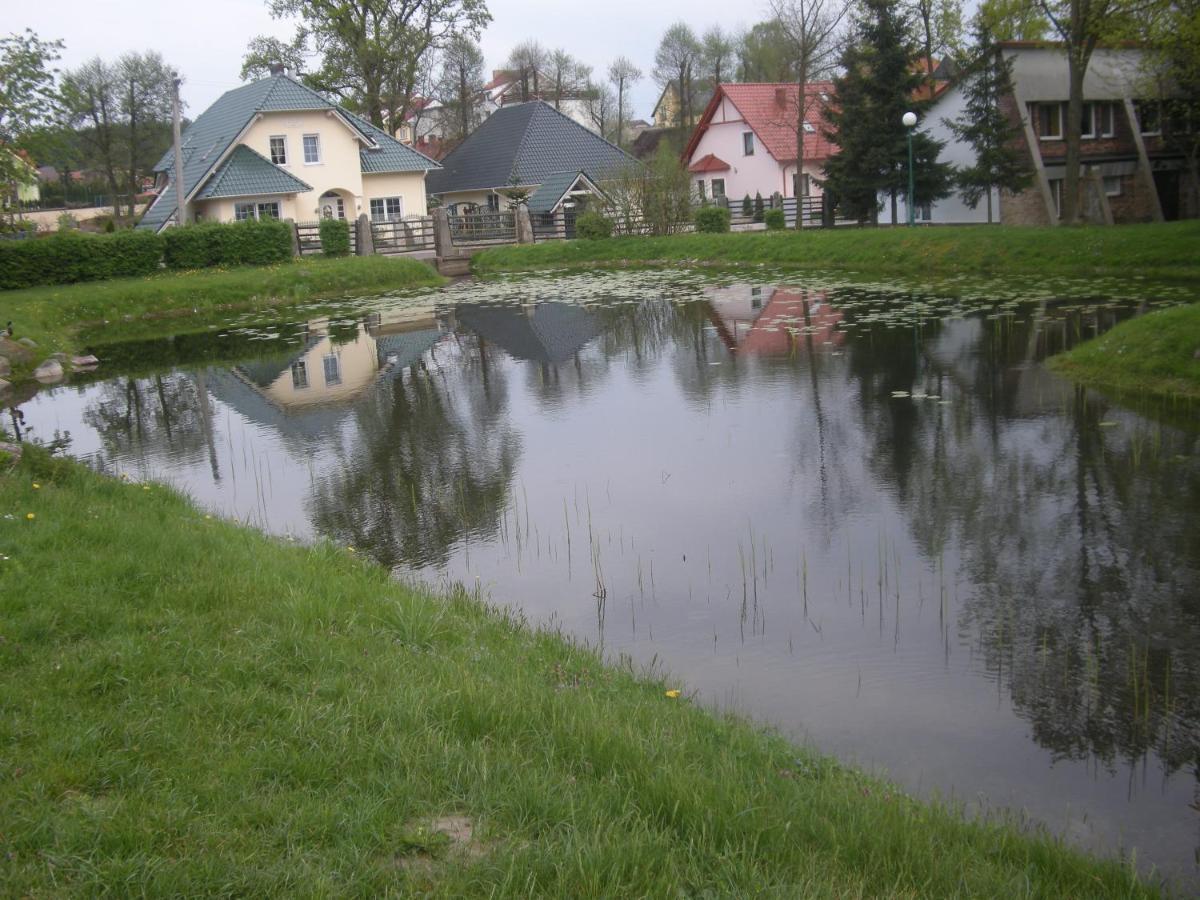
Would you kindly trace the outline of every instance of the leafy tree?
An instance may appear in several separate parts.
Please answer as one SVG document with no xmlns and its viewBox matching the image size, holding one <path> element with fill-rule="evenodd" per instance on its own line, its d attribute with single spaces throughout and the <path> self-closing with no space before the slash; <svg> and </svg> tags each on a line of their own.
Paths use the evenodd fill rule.
<svg viewBox="0 0 1200 900">
<path fill-rule="evenodd" d="M 480 116 L 480 101 L 485 79 L 485 62 L 483 54 L 478 45 L 466 33 L 453 36 L 442 53 L 440 73 L 436 89 L 436 94 L 444 109 L 443 125 L 452 139 L 459 140 L 465 139 L 477 126 Z"/>
<path fill-rule="evenodd" d="M 700 61 L 703 77 L 710 82 L 714 90 L 722 81 L 727 80 L 731 72 L 735 45 L 733 38 L 719 25 L 714 25 L 705 32 L 701 40 L 701 57 Z"/>
<path fill-rule="evenodd" d="M 993 222 L 992 188 L 1017 192 L 1031 184 L 1032 171 L 1020 147 L 1021 128 L 1010 121 L 1001 107 L 1001 100 L 1012 93 L 1011 60 L 1005 59 L 984 24 L 977 21 L 974 57 L 962 77 L 965 107 L 962 115 L 954 120 L 943 120 L 957 138 L 970 144 L 975 154 L 975 163 L 958 171 L 956 178 L 962 198 L 973 210 L 986 197 L 988 222 Z"/>
<path fill-rule="evenodd" d="M 1065 150 L 1065 172 L 1061 218 L 1064 225 L 1077 222 L 1079 207 L 1080 149 L 1083 105 L 1083 83 L 1091 57 L 1098 43 L 1107 38 L 1124 37 L 1130 34 L 1138 17 L 1159 0 L 1037 0 L 1063 45 L 1068 64 L 1068 94 L 1067 117 L 1063 131 Z"/>
<path fill-rule="evenodd" d="M 1183 155 L 1185 162 L 1185 188 L 1182 214 L 1191 217 L 1200 216 L 1200 0 L 1175 0 L 1154 23 L 1150 34 L 1151 42 L 1146 58 L 1148 95 L 1161 97 L 1163 106 L 1164 140 L 1169 147 Z"/>
<path fill-rule="evenodd" d="M 523 102 L 540 97 L 540 73 L 546 67 L 549 57 L 544 48 L 535 40 L 530 39 L 519 44 L 511 51 L 507 66 L 517 75 L 521 88 L 521 98 Z"/>
<path fill-rule="evenodd" d="M 693 90 L 692 82 L 701 52 L 701 46 L 690 26 L 681 20 L 670 26 L 664 34 L 656 51 L 653 74 L 657 82 L 666 90 L 673 82 L 678 90 L 679 100 L 676 125 L 682 130 L 690 125 L 693 120 L 692 100 Z"/>
<path fill-rule="evenodd" d="M 825 135 L 841 149 L 825 164 L 826 186 L 846 217 L 877 220 L 879 192 L 891 194 L 892 220 L 896 222 L 896 197 L 907 192 L 907 130 L 901 120 L 906 111 L 920 112 L 929 105 L 916 97 L 925 78 L 915 66 L 917 52 L 911 41 L 908 21 L 902 11 L 890 0 L 865 0 L 854 24 L 854 40 L 847 44 L 841 58 L 842 75 L 834 79 L 836 99 L 824 111 L 830 127 Z M 943 145 L 923 131 L 913 133 L 914 201 L 918 205 L 946 196 L 952 188 L 953 169 L 937 159 Z"/>
<path fill-rule="evenodd" d="M 984 26 L 996 41 L 1039 41 L 1044 39 L 1050 26 L 1041 9 L 1038 0 L 984 0 L 978 7 L 975 19 L 976 24 Z"/>
<path fill-rule="evenodd" d="M 491 18 L 484 0 L 266 0 L 272 18 L 298 20 L 297 30 L 291 42 L 259 37 L 250 42 L 241 73 L 244 78 L 264 75 L 274 63 L 290 64 L 298 70 L 311 55 L 316 57 L 317 68 L 303 75 L 303 82 L 358 109 L 378 128 L 407 119 L 428 54 L 444 48 L 453 37 L 462 34 L 476 40 Z"/>
<path fill-rule="evenodd" d="M 771 0 L 771 8 L 782 32 L 789 43 L 797 87 L 797 94 L 791 120 L 797 148 L 796 167 L 797 183 L 803 177 L 805 156 L 804 150 L 805 126 L 808 121 L 810 97 L 807 88 L 808 82 L 827 76 L 835 64 L 839 47 L 842 22 L 849 8 L 845 0 Z M 804 217 L 797 215 L 795 228 L 802 229 Z"/>
<path fill-rule="evenodd" d="M 559 48 L 550 53 L 549 58 L 548 74 L 552 94 L 550 99 L 556 109 L 561 109 L 562 101 L 583 92 L 590 84 L 591 69 L 563 49 Z"/>
<path fill-rule="evenodd" d="M 20 147 L 22 138 L 44 120 L 48 111 L 56 100 L 53 63 L 58 60 L 63 41 L 43 41 L 31 30 L 27 29 L 22 33 L 0 38 L 0 148 Z M 29 169 L 24 160 L 15 154 L 0 149 L 0 181 L 8 197 L 15 196 L 18 184 L 29 180 Z"/>
<path fill-rule="evenodd" d="M 910 11 L 914 39 L 921 48 L 928 81 L 932 86 L 935 56 L 951 55 L 956 56 L 961 53 L 963 23 L 962 0 L 906 0 Z"/>
<path fill-rule="evenodd" d="M 150 51 L 143 54 L 131 53 L 122 57 L 117 64 L 118 100 L 124 134 L 125 161 L 131 217 L 135 214 L 135 196 L 141 192 L 141 181 L 172 141 L 173 72 L 158 52 Z"/>
<path fill-rule="evenodd" d="M 623 146 L 625 135 L 625 124 L 628 119 L 628 112 L 626 100 L 626 94 L 633 84 L 641 80 L 643 73 L 628 57 L 620 56 L 609 65 L 608 74 L 609 83 L 616 89 L 616 115 L 617 119 L 616 136 L 616 142 L 618 146 Z"/>
<path fill-rule="evenodd" d="M 743 82 L 778 82 L 795 80 L 793 48 L 777 17 L 768 21 L 756 24 L 741 36 L 736 51 L 738 59 L 739 80 Z"/>
</svg>

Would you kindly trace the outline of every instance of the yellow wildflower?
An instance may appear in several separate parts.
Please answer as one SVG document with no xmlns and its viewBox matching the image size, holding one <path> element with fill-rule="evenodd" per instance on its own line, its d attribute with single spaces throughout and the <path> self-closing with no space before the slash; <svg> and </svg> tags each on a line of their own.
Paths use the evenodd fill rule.
<svg viewBox="0 0 1200 900">
<path fill-rule="evenodd" d="M 678 699 L 681 695 L 681 691 L 677 689 L 672 689 L 665 692 L 665 697 L 672 699 Z"/>
<path fill-rule="evenodd" d="M 41 485 L 39 483 L 35 482 L 33 483 L 32 484 L 32 488 L 36 490 L 40 489 Z"/>
<path fill-rule="evenodd" d="M 33 520 L 36 518 L 35 513 L 31 512 L 30 512 L 26 514 L 26 519 L 29 520 Z"/>
</svg>

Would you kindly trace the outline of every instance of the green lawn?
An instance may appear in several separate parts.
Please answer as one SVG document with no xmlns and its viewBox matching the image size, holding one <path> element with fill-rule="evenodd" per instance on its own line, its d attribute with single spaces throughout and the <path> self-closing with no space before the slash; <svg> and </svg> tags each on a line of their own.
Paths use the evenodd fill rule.
<svg viewBox="0 0 1200 900">
<path fill-rule="evenodd" d="M 0 463 L 0 893 L 10 896 L 152 896 L 733 897 L 1140 897 L 1154 894 L 1124 867 L 1090 859 L 1008 825 L 970 823 L 747 724 L 707 713 L 668 679 L 642 677 L 460 595 L 442 599 L 401 586 L 346 547 L 297 547 L 203 514 L 163 486 L 124 483 L 30 450 L 15 471 Z"/>
<path fill-rule="evenodd" d="M 165 327 L 169 333 L 185 332 L 199 321 L 216 313 L 270 307 L 362 292 L 377 292 L 444 283 L 429 264 L 416 260 L 371 256 L 334 259 L 303 259 L 271 266 L 177 272 L 166 272 L 143 278 L 129 278 L 0 292 L 0 323 L 13 320 L 15 334 L 36 340 L 42 353 L 79 350 L 78 334 L 82 328 L 106 322 L 115 325 L 149 319 L 169 320 Z"/>
<path fill-rule="evenodd" d="M 1023 277 L 1108 275 L 1200 280 L 1200 221 L 1167 224 L 1068 228 L 1001 227 L 845 228 L 822 230 L 709 234 L 565 241 L 491 249 L 472 258 L 473 271 L 481 274 L 555 267 L 645 264 L 761 264 L 852 271 L 867 274 L 927 277 L 966 275 L 1011 275 L 1015 280 Z"/>
<path fill-rule="evenodd" d="M 1115 392 L 1173 398 L 1200 399 L 1200 314 L 1200 303 L 1157 311 L 1123 322 L 1104 334 L 1050 360 L 1051 367 L 1077 381 Z"/>
</svg>

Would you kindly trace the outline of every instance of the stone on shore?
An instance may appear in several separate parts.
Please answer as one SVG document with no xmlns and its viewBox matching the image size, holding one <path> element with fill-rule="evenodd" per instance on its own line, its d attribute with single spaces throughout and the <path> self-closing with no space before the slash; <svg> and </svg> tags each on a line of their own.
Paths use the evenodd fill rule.
<svg viewBox="0 0 1200 900">
<path fill-rule="evenodd" d="M 13 341 L 7 337 L 0 337 L 0 356 L 12 362 L 19 363 L 24 363 L 31 362 L 34 357 L 33 352 L 28 348 L 19 342 Z"/>
<path fill-rule="evenodd" d="M 34 378 L 40 382 L 45 383 L 55 383 L 62 380 L 64 376 L 64 371 L 60 362 L 55 359 L 48 359 L 39 366 L 34 373 Z"/>
<path fill-rule="evenodd" d="M 90 355 L 75 356 L 71 357 L 70 362 L 75 369 L 84 369 L 93 368 L 99 365 L 100 361 L 96 356 Z"/>
</svg>

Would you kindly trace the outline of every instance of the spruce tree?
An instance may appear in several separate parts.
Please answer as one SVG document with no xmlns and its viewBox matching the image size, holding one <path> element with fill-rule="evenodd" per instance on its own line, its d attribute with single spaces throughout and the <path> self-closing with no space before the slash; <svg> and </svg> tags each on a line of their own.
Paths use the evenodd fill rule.
<svg viewBox="0 0 1200 900">
<path fill-rule="evenodd" d="M 992 188 L 996 188 L 1016 193 L 1032 182 L 1032 170 L 1020 146 L 1021 129 L 1001 110 L 1001 101 L 1012 94 L 1011 61 L 1004 58 L 985 23 L 977 22 L 975 32 L 976 51 L 962 81 L 965 103 L 964 112 L 958 119 L 944 121 L 958 139 L 971 144 L 976 156 L 974 165 L 957 170 L 956 180 L 962 199 L 973 209 L 986 197 L 988 224 L 993 222 Z"/>
<path fill-rule="evenodd" d="M 757 223 L 764 221 L 764 202 L 761 193 L 757 192 L 754 200 L 753 221 Z"/>
<path fill-rule="evenodd" d="M 742 205 L 742 215 L 747 218 L 751 217 L 753 214 L 753 202 L 749 194 L 747 193 L 744 198 Z"/>
<path fill-rule="evenodd" d="M 842 75 L 834 79 L 835 99 L 826 109 L 827 136 L 840 150 L 825 164 L 826 190 L 832 194 L 843 217 L 877 221 L 879 192 L 891 195 L 894 212 L 896 197 L 907 194 L 908 176 L 907 131 L 901 119 L 906 111 L 924 112 L 930 101 L 919 97 L 925 78 L 918 63 L 918 50 L 911 42 L 911 30 L 902 10 L 891 0 L 864 0 L 854 26 L 854 39 L 848 43 L 841 58 Z M 928 203 L 951 193 L 953 169 L 937 160 L 943 145 L 925 132 L 913 133 L 915 203 Z"/>
</svg>

